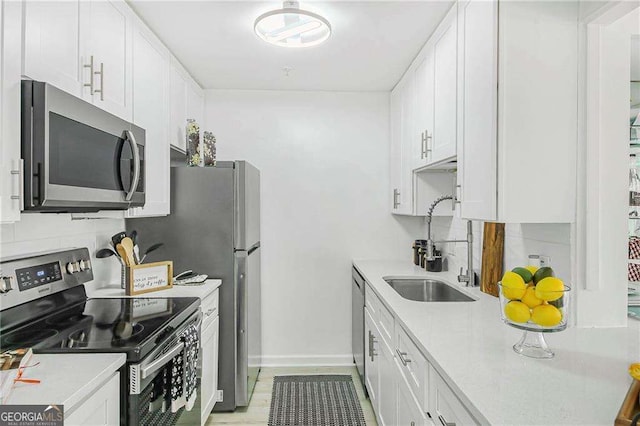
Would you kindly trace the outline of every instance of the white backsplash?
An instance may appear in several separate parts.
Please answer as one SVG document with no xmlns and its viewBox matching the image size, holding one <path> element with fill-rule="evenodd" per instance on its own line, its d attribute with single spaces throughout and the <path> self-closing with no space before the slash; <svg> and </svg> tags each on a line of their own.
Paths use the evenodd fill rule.
<svg viewBox="0 0 640 426">
<path fill-rule="evenodd" d="M 107 246 L 111 236 L 125 229 L 124 219 L 94 219 L 72 220 L 70 214 L 58 214 L 30 213 L 21 215 L 21 220 L 13 224 L 6 224 L 0 225 L 0 258 L 75 247 L 87 247 L 90 253 L 94 272 L 94 285 L 100 285 L 119 282 L 120 272 L 120 266 L 113 258 L 101 259 L 95 259 L 96 250 Z"/>
<path fill-rule="evenodd" d="M 509 270 L 517 266 L 524 266 L 528 264 L 528 258 L 529 254 L 545 255 L 551 258 L 550 266 L 552 266 L 557 276 L 568 282 L 571 280 L 571 224 L 505 224 L 504 262 L 504 270 Z M 456 218 L 434 217 L 432 224 L 433 240 L 454 239 L 464 240 L 466 236 L 466 221 Z M 467 249 L 465 243 L 447 243 L 443 251 L 443 255 L 448 258 L 448 270 L 459 271 L 462 266 L 466 272 L 467 260 Z M 476 272 L 480 270 L 484 226 L 482 222 L 473 221 L 474 253 L 473 265 Z M 436 244 L 438 249 L 442 248 L 442 244 Z M 425 226 L 424 238 L 426 238 L 426 224 Z"/>
</svg>

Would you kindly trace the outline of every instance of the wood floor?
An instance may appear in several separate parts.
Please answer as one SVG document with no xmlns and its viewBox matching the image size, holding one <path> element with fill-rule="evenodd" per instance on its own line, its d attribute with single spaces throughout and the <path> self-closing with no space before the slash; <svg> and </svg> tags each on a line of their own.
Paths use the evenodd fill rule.
<svg viewBox="0 0 640 426">
<path fill-rule="evenodd" d="M 215 425 L 267 425 L 271 401 L 271 394 L 274 375 L 334 374 L 351 374 L 363 411 L 367 426 L 378 426 L 369 399 L 365 398 L 362 385 L 355 367 L 273 367 L 271 368 L 262 368 L 253 396 L 248 407 L 241 408 L 232 413 L 214 413 L 209 416 L 206 426 Z M 305 425 L 309 426 L 323 426 L 321 425 Z"/>
</svg>

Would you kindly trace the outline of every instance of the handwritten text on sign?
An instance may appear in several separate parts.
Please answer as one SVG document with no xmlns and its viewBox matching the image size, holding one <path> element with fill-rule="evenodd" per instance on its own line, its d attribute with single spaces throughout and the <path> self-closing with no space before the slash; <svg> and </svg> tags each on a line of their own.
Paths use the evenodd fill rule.
<svg viewBox="0 0 640 426">
<path fill-rule="evenodd" d="M 142 269 L 137 269 L 133 270 L 133 291 L 139 291 L 155 288 L 162 287 L 169 285 L 167 270 L 167 265 L 158 265 L 160 266 L 150 267 Z"/>
</svg>

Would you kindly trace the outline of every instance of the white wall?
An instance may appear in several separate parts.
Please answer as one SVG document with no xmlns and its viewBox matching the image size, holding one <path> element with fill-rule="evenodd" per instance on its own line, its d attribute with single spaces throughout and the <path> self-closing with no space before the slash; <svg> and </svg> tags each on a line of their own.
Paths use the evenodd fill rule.
<svg viewBox="0 0 640 426">
<path fill-rule="evenodd" d="M 114 258 L 102 259 L 95 259 L 96 250 L 107 246 L 111 236 L 125 228 L 123 219 L 109 219 L 71 220 L 71 214 L 26 213 L 21 215 L 21 220 L 13 224 L 6 224 L 0 225 L 0 258 L 73 247 L 87 247 L 92 257 L 92 262 L 94 273 L 93 285 L 99 285 L 119 282 L 120 268 Z"/>
<path fill-rule="evenodd" d="M 411 241 L 420 237 L 421 218 L 393 218 L 388 205 L 388 93 L 281 92 L 277 91 L 225 91 L 211 90 L 206 92 L 205 130 L 212 130 L 218 141 L 218 158 L 222 160 L 245 159 L 261 169 L 262 203 L 262 274 L 263 350 L 265 365 L 325 364 L 351 364 L 351 262 L 353 258 L 404 258 L 411 262 Z"/>
</svg>

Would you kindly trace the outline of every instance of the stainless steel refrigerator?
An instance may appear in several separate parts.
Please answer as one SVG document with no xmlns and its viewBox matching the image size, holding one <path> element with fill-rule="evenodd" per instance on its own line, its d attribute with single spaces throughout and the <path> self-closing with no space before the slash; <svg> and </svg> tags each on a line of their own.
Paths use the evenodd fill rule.
<svg viewBox="0 0 640 426">
<path fill-rule="evenodd" d="M 135 229 L 142 249 L 156 242 L 163 242 L 165 246 L 149 255 L 148 261 L 173 260 L 175 274 L 188 269 L 223 280 L 220 292 L 219 388 L 223 392 L 223 400 L 216 404 L 215 411 L 232 411 L 237 407 L 248 406 L 260 369 L 261 360 L 260 221 L 260 174 L 258 169 L 244 161 L 220 162 L 214 167 L 194 167 L 180 166 L 171 168 L 171 207 L 169 216 L 126 220 L 127 231 Z"/>
</svg>

